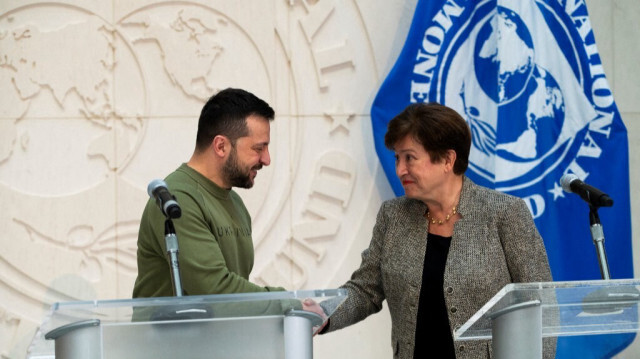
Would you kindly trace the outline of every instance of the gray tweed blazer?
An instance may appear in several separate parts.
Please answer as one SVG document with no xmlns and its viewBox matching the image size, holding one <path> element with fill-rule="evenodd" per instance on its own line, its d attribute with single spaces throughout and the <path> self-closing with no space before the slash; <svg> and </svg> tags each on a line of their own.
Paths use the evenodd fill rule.
<svg viewBox="0 0 640 359">
<path fill-rule="evenodd" d="M 458 209 L 462 217 L 455 225 L 445 269 L 443 290 L 450 323 L 452 331 L 462 325 L 505 285 L 514 282 L 539 282 L 552 280 L 544 245 L 525 202 L 521 199 L 476 185 L 465 176 Z M 347 289 L 349 298 L 335 310 L 336 304 L 328 301 L 321 304 L 327 311 L 336 310 L 331 319 L 325 333 L 351 325 L 382 309 L 382 302 L 386 299 L 388 303 L 392 322 L 391 342 L 395 358 L 412 359 L 415 342 L 415 332 L 428 230 L 427 222 L 423 216 L 427 208 L 421 201 L 401 197 L 384 202 L 380 208 L 369 248 L 362 252 L 362 264 L 342 287 Z M 491 358 L 490 341 L 455 342 L 456 358 Z M 555 357 L 555 339 L 544 339 L 544 358 Z"/>
</svg>

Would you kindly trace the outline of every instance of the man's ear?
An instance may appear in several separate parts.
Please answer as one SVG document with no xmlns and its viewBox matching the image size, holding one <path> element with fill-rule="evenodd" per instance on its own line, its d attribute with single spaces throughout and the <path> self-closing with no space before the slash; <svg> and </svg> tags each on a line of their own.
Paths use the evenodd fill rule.
<svg viewBox="0 0 640 359">
<path fill-rule="evenodd" d="M 223 158 L 227 156 L 231 148 L 231 143 L 229 139 L 225 136 L 221 135 L 216 135 L 211 144 L 210 148 L 218 157 Z"/>
</svg>

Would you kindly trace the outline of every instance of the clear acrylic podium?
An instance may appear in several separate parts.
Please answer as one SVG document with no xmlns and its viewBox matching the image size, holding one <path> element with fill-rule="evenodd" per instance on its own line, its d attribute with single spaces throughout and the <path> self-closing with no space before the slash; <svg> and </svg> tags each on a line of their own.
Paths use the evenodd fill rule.
<svg viewBox="0 0 640 359">
<path fill-rule="evenodd" d="M 309 297 L 318 303 L 331 299 L 345 300 L 347 292 L 343 289 L 280 292 L 153 298 L 55 303 L 38 331 L 28 351 L 27 358 L 34 359 L 54 358 L 58 359 L 191 358 L 260 358 L 311 359 L 313 355 L 312 338 L 313 332 L 323 321 L 319 315 L 302 310 L 301 301 Z"/>
<path fill-rule="evenodd" d="M 638 305 L 640 298 L 640 279 L 625 279 L 623 280 L 605 280 L 509 284 L 502 289 L 460 328 L 454 332 L 454 340 L 477 340 L 492 339 L 493 353 L 496 359 L 542 358 L 542 337 L 550 337 L 601 334 L 634 333 L 639 330 Z"/>
</svg>

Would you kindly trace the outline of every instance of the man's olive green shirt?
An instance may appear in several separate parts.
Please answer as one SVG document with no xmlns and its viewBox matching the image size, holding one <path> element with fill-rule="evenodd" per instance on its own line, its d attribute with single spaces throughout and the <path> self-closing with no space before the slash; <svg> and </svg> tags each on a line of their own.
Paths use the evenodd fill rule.
<svg viewBox="0 0 640 359">
<path fill-rule="evenodd" d="M 182 209 L 182 217 L 173 220 L 179 245 L 179 262 L 181 278 L 184 295 L 198 295 L 274 291 L 284 288 L 264 287 L 251 283 L 248 279 L 254 263 L 254 251 L 251 233 L 251 218 L 242 200 L 236 192 L 221 188 L 198 172 L 183 164 L 165 179 L 168 187 Z M 153 297 L 174 295 L 168 258 L 166 252 L 164 227 L 165 218 L 154 200 L 149 200 L 142 215 L 138 237 L 138 248 L 137 252 L 138 274 L 133 291 L 133 297 Z"/>
</svg>

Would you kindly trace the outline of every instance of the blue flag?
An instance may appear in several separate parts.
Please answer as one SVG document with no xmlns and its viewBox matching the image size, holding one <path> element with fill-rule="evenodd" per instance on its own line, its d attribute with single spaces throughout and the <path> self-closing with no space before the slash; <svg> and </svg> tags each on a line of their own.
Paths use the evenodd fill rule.
<svg viewBox="0 0 640 359">
<path fill-rule="evenodd" d="M 525 199 L 546 245 L 554 281 L 602 279 L 589 227 L 589 207 L 577 195 L 563 192 L 559 181 L 564 173 L 573 173 L 586 182 L 608 193 L 614 200 L 614 207 L 600 209 L 599 214 L 604 229 L 611 279 L 633 278 L 632 260 L 627 135 L 604 73 L 585 3 L 573 0 L 495 0 L 475 1 L 453 0 L 419 0 L 408 36 L 399 58 L 377 94 L 371 112 L 376 151 L 396 195 L 403 195 L 403 189 L 395 173 L 394 155 L 383 145 L 388 121 L 410 104 L 416 102 L 437 102 L 457 110 L 468 121 L 473 137 L 469 168 L 465 174 L 475 182 Z M 557 358 L 605 358 L 621 351 L 634 339 L 634 334 L 561 337 L 558 342 Z"/>
</svg>

